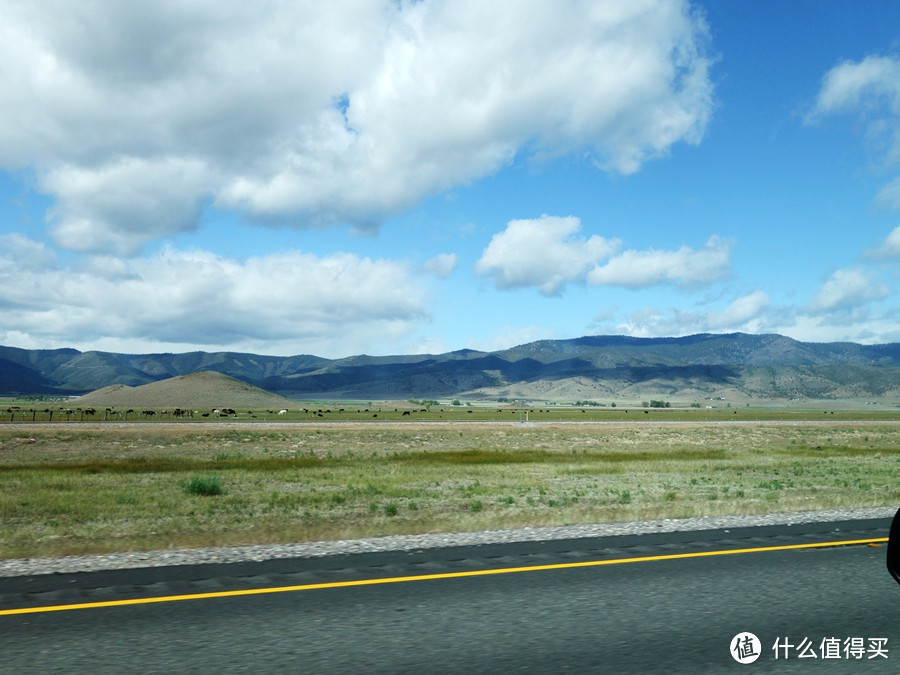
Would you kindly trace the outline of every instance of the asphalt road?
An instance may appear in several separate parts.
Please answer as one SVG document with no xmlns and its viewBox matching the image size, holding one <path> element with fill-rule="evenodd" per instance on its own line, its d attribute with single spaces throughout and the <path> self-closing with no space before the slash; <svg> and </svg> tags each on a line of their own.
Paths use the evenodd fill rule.
<svg viewBox="0 0 900 675">
<path fill-rule="evenodd" d="M 221 565 L 190 566 L 0 579 L 0 672 L 287 672 L 324 673 L 795 672 L 900 673 L 900 587 L 885 570 L 885 545 L 838 543 L 886 537 L 890 520 L 878 520 L 516 544 Z M 743 666 L 729 655 L 734 636 L 751 631 L 761 640 L 757 662 Z M 69 606 L 100 602 L 94 607 L 12 614 L 8 610 Z M 746 550 L 820 543 L 830 546 L 759 551 Z M 213 595 L 204 599 L 174 599 L 202 593 Z"/>
</svg>

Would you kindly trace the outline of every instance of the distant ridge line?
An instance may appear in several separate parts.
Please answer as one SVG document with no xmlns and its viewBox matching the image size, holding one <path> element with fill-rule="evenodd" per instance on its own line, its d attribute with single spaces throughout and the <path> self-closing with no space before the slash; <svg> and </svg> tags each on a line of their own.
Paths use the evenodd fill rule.
<svg viewBox="0 0 900 675">
<path fill-rule="evenodd" d="M 696 400 L 718 397 L 735 402 L 774 399 L 900 399 L 900 343 L 866 345 L 849 342 L 818 343 L 802 342 L 778 334 L 700 333 L 681 337 L 645 338 L 621 335 L 592 335 L 560 340 L 540 340 L 493 352 L 465 349 L 439 354 L 372 356 L 362 354 L 333 360 L 312 355 L 270 356 L 236 352 L 207 352 L 128 354 L 73 349 L 33 350 L 0 346 L 0 392 L 6 395 L 47 396 L 81 395 L 113 385 L 139 387 L 200 371 L 216 372 L 265 391 L 289 398 L 429 398 L 440 397 L 560 399 L 673 398 Z"/>
</svg>

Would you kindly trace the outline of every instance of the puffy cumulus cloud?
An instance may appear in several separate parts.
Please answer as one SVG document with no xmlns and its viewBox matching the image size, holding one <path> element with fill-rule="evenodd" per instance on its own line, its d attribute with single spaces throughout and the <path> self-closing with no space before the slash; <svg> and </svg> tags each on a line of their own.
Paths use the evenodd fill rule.
<svg viewBox="0 0 900 675">
<path fill-rule="evenodd" d="M 455 254 L 440 254 L 424 262 L 424 271 L 442 279 L 449 277 L 457 267 L 458 263 L 458 256 Z"/>
<path fill-rule="evenodd" d="M 380 63 L 384 25 L 393 14 L 388 3 L 348 0 L 337 3 L 266 3 L 259 5 L 231 2 L 161 0 L 153 3 L 125 0 L 112 5 L 102 0 L 88 0 L 74 4 L 61 0 L 38 3 L 3 2 L 5 20 L 0 28 L 0 76 L 8 105 L 0 113 L 0 159 L 4 163 L 68 161 L 89 169 L 120 158 L 187 157 L 247 165 L 262 159 L 272 143 L 287 141 L 299 123 L 312 120 L 331 105 L 334 97 L 366 82 Z"/>
<path fill-rule="evenodd" d="M 761 312 L 771 305 L 771 301 L 766 291 L 758 290 L 732 301 L 722 312 L 711 312 L 708 316 L 707 322 L 710 328 L 718 330 L 735 330 L 743 327 L 746 328 L 750 322 L 758 318 Z"/>
<path fill-rule="evenodd" d="M 893 114 L 900 114 L 900 59 L 892 57 L 869 56 L 857 62 L 847 61 L 829 70 L 824 77 L 811 116 L 822 115 L 856 109 L 863 105 L 874 103 L 876 99 L 884 99 Z"/>
<path fill-rule="evenodd" d="M 57 258 L 56 254 L 42 243 L 31 240 L 20 233 L 0 234 L 0 274 L 13 274 L 21 272 L 33 272 L 42 270 L 55 263 Z"/>
<path fill-rule="evenodd" d="M 841 311 L 847 311 L 852 312 L 871 302 L 883 299 L 889 294 L 889 289 L 884 285 L 876 282 L 863 270 L 859 268 L 849 268 L 835 271 L 805 309 L 812 314 L 817 314 Z"/>
<path fill-rule="evenodd" d="M 862 280 L 869 281 L 865 274 L 855 270 L 835 273 L 818 296 L 819 306 L 776 305 L 765 291 L 757 290 L 731 300 L 723 309 L 703 308 L 685 308 L 648 306 L 634 310 L 621 318 L 608 314 L 597 318 L 597 325 L 603 332 L 625 334 L 637 337 L 665 337 L 704 333 L 745 332 L 755 334 L 776 333 L 804 341 L 817 342 L 849 341 L 867 344 L 895 342 L 900 338 L 895 307 L 876 305 L 873 301 L 883 298 L 887 289 L 876 284 L 873 290 L 864 290 Z"/>
<path fill-rule="evenodd" d="M 505 230 L 495 235 L 476 264 L 475 270 L 478 275 L 491 277 L 499 289 L 508 289 L 522 287 L 536 287 L 544 296 L 558 294 L 567 283 L 583 283 L 585 276 L 601 259 L 605 259 L 616 250 L 619 244 L 596 235 L 586 238 L 576 236 L 581 228 L 581 221 L 576 217 L 557 217 L 545 215 L 536 219 L 510 221 Z"/>
<path fill-rule="evenodd" d="M 686 287 L 703 285 L 726 278 L 730 273 L 730 256 L 732 243 L 713 235 L 702 249 L 696 250 L 684 245 L 675 251 L 653 250 L 642 251 L 627 250 L 608 261 L 605 265 L 599 266 L 588 274 L 587 281 L 593 285 L 605 285 L 641 288 L 665 282 L 674 282 Z"/>
<path fill-rule="evenodd" d="M 344 253 L 323 257 L 297 252 L 281 253 L 239 261 L 200 251 L 188 252 L 162 251 L 151 258 L 123 261 L 112 258 L 93 258 L 75 269 L 63 268 L 46 256 L 43 265 L 9 263 L 13 256 L 28 248 L 40 254 L 40 246 L 6 238 L 0 241 L 0 332 L 28 337 L 18 344 L 89 346 L 114 342 L 128 343 L 144 351 L 188 345 L 278 353 L 315 353 L 334 357 L 363 352 L 378 353 L 380 341 L 394 341 L 405 337 L 429 317 L 407 265 L 389 260 L 374 260 Z"/>
<path fill-rule="evenodd" d="M 635 337 L 646 337 L 677 336 L 685 334 L 685 325 L 691 325 L 696 326 L 696 313 L 686 322 L 683 317 L 684 311 L 674 310 L 674 316 L 667 316 L 659 309 L 651 306 L 634 311 L 623 321 L 616 326 L 615 332 Z M 698 328 L 690 332 L 701 332 Z"/>
<path fill-rule="evenodd" d="M 896 211 L 900 210 L 900 179 L 894 179 L 880 190 L 875 198 L 875 205 L 880 209 L 887 211 Z"/>
<path fill-rule="evenodd" d="M 418 355 L 430 355 L 447 353 L 453 349 L 443 338 L 436 336 L 426 336 L 413 341 L 404 353 Z"/>
<path fill-rule="evenodd" d="M 863 344 L 882 344 L 900 341 L 896 312 L 874 313 L 867 306 L 850 313 L 817 314 L 797 313 L 783 317 L 783 320 L 775 325 L 772 332 L 788 335 L 798 340 L 816 342 L 855 342 Z"/>
<path fill-rule="evenodd" d="M 510 221 L 504 231 L 494 236 L 474 268 L 477 274 L 493 278 L 497 287 L 503 289 L 534 287 L 547 296 L 559 294 L 568 283 L 642 288 L 666 282 L 674 282 L 685 288 L 705 285 L 726 278 L 730 272 L 731 242 L 713 235 L 702 249 L 696 250 L 684 245 L 675 251 L 653 250 L 628 250 L 620 253 L 621 239 L 607 239 L 594 234 L 588 239 L 577 236 L 582 222 L 576 217 L 557 217 L 545 215 L 538 219 Z"/>
<path fill-rule="evenodd" d="M 724 310 L 696 310 L 672 309 L 667 312 L 654 307 L 643 308 L 632 313 L 622 322 L 616 326 L 616 330 L 638 337 L 657 337 L 693 334 L 707 332 L 728 332 L 741 331 L 754 333 L 766 331 L 767 324 L 770 320 L 767 314 L 772 302 L 765 291 L 758 290 L 735 299 Z"/>
<path fill-rule="evenodd" d="M 840 64 L 826 73 L 814 105 L 807 119 L 813 122 L 825 116 L 840 113 L 858 113 L 863 123 L 867 141 L 876 152 L 883 153 L 885 164 L 896 165 L 900 160 L 900 58 L 884 56 L 869 56 L 859 61 L 848 61 Z M 900 182 L 894 180 L 883 188 L 876 197 L 875 202 L 880 208 L 895 209 L 900 208 Z"/>
<path fill-rule="evenodd" d="M 890 233 L 882 244 L 866 252 L 868 257 L 878 260 L 900 260 L 900 225 Z"/>
<path fill-rule="evenodd" d="M 56 195 L 58 202 L 51 214 L 54 240 L 60 245 L 71 250 L 86 251 L 105 250 L 121 254 L 135 253 L 149 239 L 161 238 L 195 228 L 201 209 L 202 196 L 210 182 L 206 167 L 197 161 L 172 159 L 150 160 L 127 158 L 99 169 L 85 169 L 69 165 L 57 167 L 44 176 L 42 185 Z"/>
<path fill-rule="evenodd" d="M 487 352 L 505 350 L 520 345 L 544 339 L 554 339 L 558 336 L 552 331 L 537 325 L 531 325 L 522 327 L 505 326 L 496 334 L 484 339 L 472 339 L 467 342 L 466 348 Z"/>
<path fill-rule="evenodd" d="M 0 167 L 35 167 L 43 189 L 58 200 L 53 219 L 58 243 L 85 251 L 136 251 L 142 243 L 196 226 L 198 205 L 205 202 L 298 227 L 346 223 L 371 232 L 383 218 L 439 191 L 487 175 L 522 155 L 549 156 L 580 151 L 608 172 L 632 173 L 679 142 L 698 143 L 713 109 L 705 22 L 686 0 L 618 0 L 606 2 L 529 0 L 515 4 L 460 0 L 409 2 L 358 0 L 320 3 L 158 2 L 49 1 L 38 3 L 4 2 L 0 39 Z"/>
</svg>

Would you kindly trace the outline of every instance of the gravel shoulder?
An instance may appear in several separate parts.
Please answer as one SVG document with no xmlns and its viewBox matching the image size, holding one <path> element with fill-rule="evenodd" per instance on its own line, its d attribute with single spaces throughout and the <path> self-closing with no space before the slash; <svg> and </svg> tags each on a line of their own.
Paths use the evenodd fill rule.
<svg viewBox="0 0 900 675">
<path fill-rule="evenodd" d="M 0 577 L 18 576 L 196 564 L 248 562 L 287 558 L 307 558 L 343 554 L 428 549 L 461 546 L 672 532 L 680 532 L 745 527 L 884 518 L 892 518 L 896 511 L 894 507 L 816 511 L 747 516 L 700 517 L 684 519 L 669 519 L 639 522 L 500 530 L 476 532 L 386 536 L 371 538 L 272 545 L 263 545 L 185 550 L 135 552 L 50 558 L 0 559 Z"/>
</svg>

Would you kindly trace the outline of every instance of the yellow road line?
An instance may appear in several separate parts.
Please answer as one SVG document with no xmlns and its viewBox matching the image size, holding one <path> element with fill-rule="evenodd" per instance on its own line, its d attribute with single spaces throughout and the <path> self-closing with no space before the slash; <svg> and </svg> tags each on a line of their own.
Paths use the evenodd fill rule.
<svg viewBox="0 0 900 675">
<path fill-rule="evenodd" d="M 122 606 L 256 595 L 336 588 L 363 586 L 420 581 L 450 579 L 525 572 L 582 568 L 631 563 L 672 560 L 752 553 L 884 543 L 888 541 L 887 537 L 876 538 L 762 547 L 661 555 L 528 566 L 407 576 L 318 583 L 290 586 L 226 591 L 95 602 L 1 610 L 0 616 L 54 612 L 71 610 Z"/>
</svg>

